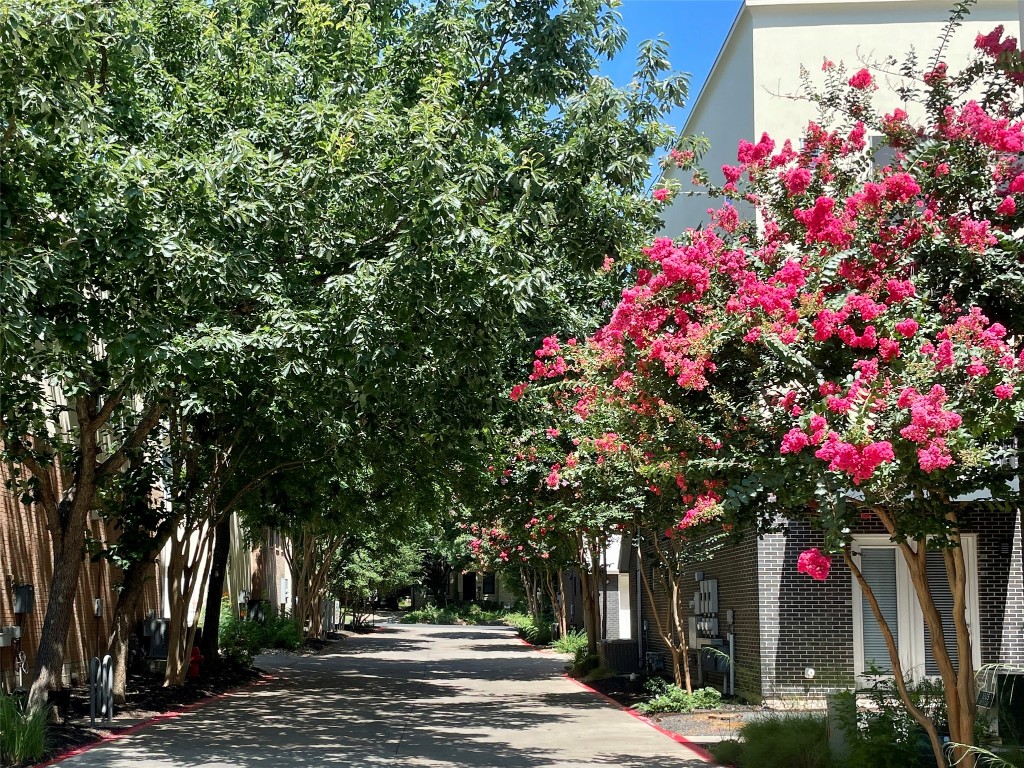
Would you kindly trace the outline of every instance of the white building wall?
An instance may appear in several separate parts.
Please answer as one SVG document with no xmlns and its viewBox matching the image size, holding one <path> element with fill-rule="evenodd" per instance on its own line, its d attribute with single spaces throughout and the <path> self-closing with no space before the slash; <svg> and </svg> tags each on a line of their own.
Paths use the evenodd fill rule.
<svg viewBox="0 0 1024 768">
<path fill-rule="evenodd" d="M 847 77 L 869 62 L 879 64 L 892 55 L 901 63 L 913 48 L 922 68 L 929 62 L 948 19 L 950 0 L 823 0 L 815 3 L 798 0 L 746 0 L 707 80 L 698 95 L 683 134 L 708 136 L 712 147 L 702 162 L 714 184 L 723 184 L 722 164 L 736 165 L 736 148 L 740 139 L 755 141 L 766 131 L 780 146 L 787 137 L 797 143 L 808 121 L 818 117 L 817 105 L 801 98 L 801 66 L 807 69 L 816 85 L 824 84 L 823 60 L 846 64 Z M 972 57 L 975 37 L 1003 23 L 1007 34 L 1017 36 L 1020 26 L 1016 0 L 980 0 L 959 30 L 955 32 L 942 58 L 956 72 Z M 664 235 L 676 237 L 685 229 L 708 221 L 706 210 L 722 201 L 679 194 L 664 214 Z M 885 112 L 901 106 L 916 118 L 914 107 L 899 100 L 895 88 L 900 81 L 897 64 L 890 75 L 871 69 L 879 86 L 874 103 Z M 666 177 L 679 179 L 685 189 L 689 188 L 689 171 L 667 170 Z"/>
</svg>

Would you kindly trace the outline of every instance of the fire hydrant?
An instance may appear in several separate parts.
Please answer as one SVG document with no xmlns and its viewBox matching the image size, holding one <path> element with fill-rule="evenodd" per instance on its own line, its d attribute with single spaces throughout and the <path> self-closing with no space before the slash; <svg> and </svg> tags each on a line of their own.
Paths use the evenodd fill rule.
<svg viewBox="0 0 1024 768">
<path fill-rule="evenodd" d="M 202 654 L 197 646 L 193 646 L 191 651 L 188 674 L 189 678 L 198 678 L 200 675 L 200 665 L 203 660 Z"/>
</svg>

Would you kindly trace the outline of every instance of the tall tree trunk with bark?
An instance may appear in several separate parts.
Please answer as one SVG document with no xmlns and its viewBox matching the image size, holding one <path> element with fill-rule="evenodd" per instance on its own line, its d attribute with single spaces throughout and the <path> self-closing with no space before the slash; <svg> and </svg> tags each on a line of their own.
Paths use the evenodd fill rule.
<svg viewBox="0 0 1024 768">
<path fill-rule="evenodd" d="M 126 703 L 127 660 L 129 639 L 131 635 L 139 604 L 143 594 L 147 577 L 154 561 L 152 558 L 145 561 L 137 561 L 130 564 L 124 573 L 121 587 L 112 617 L 111 632 L 107 642 L 107 653 L 113 658 L 113 695 L 115 704 L 122 705 Z"/>
<path fill-rule="evenodd" d="M 33 683 L 30 689 L 28 707 L 34 711 L 46 706 L 48 691 L 61 685 L 67 639 L 74 612 L 74 602 L 85 553 L 85 535 L 90 510 L 102 481 L 127 463 L 129 452 L 140 446 L 158 422 L 161 411 L 160 405 L 150 405 L 118 449 L 100 461 L 99 433 L 123 398 L 123 392 L 108 393 L 101 406 L 101 391 L 93 390 L 75 397 L 75 409 L 78 425 L 76 437 L 78 452 L 76 463 L 62 495 L 57 494 L 56 471 L 64 468 L 40 464 L 35 454 L 26 451 L 17 457 L 35 478 L 53 546 L 53 570 L 43 624 L 37 649 Z M 40 448 L 41 440 L 36 438 L 34 448 Z"/>
<path fill-rule="evenodd" d="M 231 515 L 225 515 L 216 526 L 214 534 L 215 539 L 213 547 L 206 601 L 205 613 L 200 650 L 206 665 L 215 666 L 219 659 L 219 635 L 221 607 L 231 543 Z M 230 601 L 236 596 L 229 596 Z"/>
<path fill-rule="evenodd" d="M 954 668 L 946 643 L 941 616 L 935 604 L 927 574 L 927 537 L 922 536 L 915 540 L 898 537 L 896 522 L 886 509 L 877 507 L 873 511 L 897 545 L 907 566 L 911 581 L 931 639 L 930 649 L 942 683 L 951 742 L 959 746 L 952 747 L 950 762 L 961 768 L 973 768 L 977 760 L 968 748 L 974 745 L 977 710 L 973 660 L 973 647 L 966 613 L 967 571 L 959 534 L 959 523 L 955 510 L 947 503 L 947 518 L 952 546 L 943 551 L 945 572 L 953 601 L 952 616 L 956 637 L 958 668 Z M 947 764 L 944 749 L 937 727 L 914 702 L 905 682 L 897 645 L 872 592 L 848 548 L 844 553 L 844 559 L 860 585 L 885 639 L 899 696 L 907 710 L 928 735 L 938 767 Z"/>
<path fill-rule="evenodd" d="M 683 574 L 681 557 L 677 549 L 680 545 L 670 540 L 660 541 L 660 533 L 654 532 L 652 536 L 652 546 L 657 560 L 654 570 L 645 566 L 642 548 L 638 548 L 638 565 L 644 590 L 651 609 L 658 635 L 669 651 L 675 685 L 692 692 L 692 680 L 689 667 L 689 652 L 687 634 L 687 616 L 683 608 L 684 598 L 681 587 Z M 665 595 L 665 608 L 659 612 L 655 598 L 657 588 Z"/>
</svg>

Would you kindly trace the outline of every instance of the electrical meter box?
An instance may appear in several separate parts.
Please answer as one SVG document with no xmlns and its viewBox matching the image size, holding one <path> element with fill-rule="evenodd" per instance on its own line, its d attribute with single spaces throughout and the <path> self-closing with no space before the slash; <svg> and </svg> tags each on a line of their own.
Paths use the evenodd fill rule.
<svg viewBox="0 0 1024 768">
<path fill-rule="evenodd" d="M 34 586 L 31 584 L 23 584 L 14 586 L 14 613 L 23 615 L 34 613 L 35 597 Z"/>
</svg>

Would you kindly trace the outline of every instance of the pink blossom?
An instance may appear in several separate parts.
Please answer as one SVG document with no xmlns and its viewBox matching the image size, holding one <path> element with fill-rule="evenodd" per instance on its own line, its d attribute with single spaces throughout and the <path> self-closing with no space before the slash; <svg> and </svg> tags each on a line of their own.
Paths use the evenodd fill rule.
<svg viewBox="0 0 1024 768">
<path fill-rule="evenodd" d="M 897 323 L 895 327 L 898 333 L 905 337 L 910 338 L 916 333 L 919 328 L 919 324 L 912 318 L 907 318 Z"/>
<path fill-rule="evenodd" d="M 1009 216 L 1016 214 L 1016 202 L 1012 196 L 1006 196 L 1001 202 L 994 212 L 998 215 Z"/>
<path fill-rule="evenodd" d="M 815 580 L 823 581 L 827 579 L 831 568 L 831 558 L 823 553 L 817 548 L 811 548 L 801 553 L 798 558 L 797 565 L 797 571 L 808 575 Z"/>
<path fill-rule="evenodd" d="M 807 190 L 811 183 L 813 177 L 811 171 L 805 168 L 797 167 L 790 169 L 784 173 L 783 180 L 788 193 L 791 195 L 796 195 L 801 194 Z"/>
<path fill-rule="evenodd" d="M 1006 384 L 1000 384 L 995 386 L 993 391 L 997 398 L 1004 400 L 1011 398 L 1014 393 L 1014 389 L 1012 385 Z"/>
<path fill-rule="evenodd" d="M 862 68 L 848 79 L 848 84 L 855 89 L 862 90 L 867 88 L 873 84 L 872 76 L 866 68 Z"/>
<path fill-rule="evenodd" d="M 792 428 L 783 438 L 780 449 L 780 454 L 794 454 L 798 453 L 810 443 L 808 435 L 798 428 Z"/>
<path fill-rule="evenodd" d="M 920 468 L 927 473 L 946 468 L 952 464 L 953 460 L 944 440 L 941 438 L 937 438 L 929 443 L 927 447 L 918 450 L 918 459 Z"/>
<path fill-rule="evenodd" d="M 663 202 L 667 200 L 669 196 L 669 190 L 665 188 L 661 188 L 654 190 L 652 197 L 659 202 Z"/>
<path fill-rule="evenodd" d="M 524 382 L 516 385 L 512 388 L 510 395 L 511 400 L 516 401 L 520 399 L 527 388 L 528 384 Z"/>
</svg>

